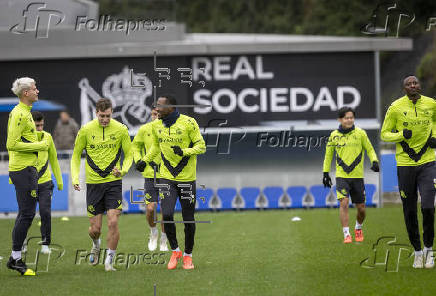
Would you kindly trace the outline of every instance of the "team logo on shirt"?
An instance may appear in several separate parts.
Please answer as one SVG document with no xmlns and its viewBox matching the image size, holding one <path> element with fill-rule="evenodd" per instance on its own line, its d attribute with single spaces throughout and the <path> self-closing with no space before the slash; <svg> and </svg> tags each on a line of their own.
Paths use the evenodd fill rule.
<svg viewBox="0 0 436 296">
<path fill-rule="evenodd" d="M 406 127 L 408 126 L 408 122 L 403 122 L 403 126 Z"/>
<path fill-rule="evenodd" d="M 111 140 L 115 141 L 116 139 L 115 135 L 112 134 L 109 136 Z"/>
</svg>

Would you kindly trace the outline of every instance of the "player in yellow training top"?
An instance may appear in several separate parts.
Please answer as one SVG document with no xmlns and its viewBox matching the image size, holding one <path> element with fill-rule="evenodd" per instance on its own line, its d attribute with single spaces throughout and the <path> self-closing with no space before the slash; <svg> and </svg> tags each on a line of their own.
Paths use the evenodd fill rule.
<svg viewBox="0 0 436 296">
<path fill-rule="evenodd" d="M 44 117 L 42 113 L 38 111 L 33 111 L 32 116 L 36 127 L 38 139 L 39 140 L 46 138 L 49 142 L 49 147 L 47 151 L 40 151 L 38 154 L 38 162 L 37 166 L 38 176 L 38 186 L 37 199 L 39 203 L 39 211 L 41 219 L 41 230 L 42 242 L 41 251 L 44 255 L 50 253 L 49 246 L 51 242 L 51 201 L 53 194 L 54 185 L 52 181 L 50 170 L 48 168 L 49 163 L 51 168 L 56 179 L 58 191 L 63 189 L 63 183 L 61 171 L 57 157 L 57 153 L 51 134 L 43 130 L 44 126 Z"/>
<path fill-rule="evenodd" d="M 134 160 L 136 164 L 136 169 L 141 172 L 144 178 L 144 192 L 146 207 L 146 215 L 147 221 L 151 229 L 149 238 L 148 249 L 151 251 L 155 251 L 157 247 L 158 235 L 158 230 L 154 221 L 158 217 L 154 217 L 154 212 L 159 201 L 159 187 L 155 185 L 159 183 L 161 160 L 161 155 L 157 154 L 154 160 L 150 162 L 150 166 L 146 166 L 146 163 L 142 159 L 146 153 L 149 153 L 151 148 L 153 139 L 152 136 L 152 126 L 150 122 L 141 126 L 132 143 L 132 148 L 134 155 Z M 160 251 L 168 251 L 166 235 L 163 222 L 161 225 L 161 232 Z M 158 113 L 156 109 L 153 109 L 151 113 L 152 122 L 158 119 Z"/>
<path fill-rule="evenodd" d="M 349 107 L 342 107 L 338 112 L 338 120 L 340 124 L 338 129 L 333 131 L 330 135 L 326 150 L 323 168 L 323 183 L 325 187 L 331 187 L 332 183 L 329 174 L 333 154 L 336 154 L 336 187 L 337 197 L 340 202 L 340 218 L 343 229 L 344 239 L 344 243 L 352 243 L 352 238 L 349 231 L 349 227 L 348 223 L 349 219 L 348 212 L 349 198 L 351 197 L 352 202 L 356 205 L 357 213 L 355 228 L 355 240 L 360 243 L 364 238 L 362 229 L 362 225 L 365 218 L 365 204 L 364 169 L 364 149 L 372 163 L 371 169 L 375 172 L 379 172 L 379 165 L 377 156 L 364 130 L 354 125 L 355 111 Z"/>
</svg>

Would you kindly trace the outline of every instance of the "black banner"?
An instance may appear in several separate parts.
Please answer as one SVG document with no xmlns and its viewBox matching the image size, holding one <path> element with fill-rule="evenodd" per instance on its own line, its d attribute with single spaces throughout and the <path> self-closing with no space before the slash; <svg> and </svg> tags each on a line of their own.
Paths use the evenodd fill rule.
<svg viewBox="0 0 436 296">
<path fill-rule="evenodd" d="M 0 124 L 6 124 L 8 112 L 14 104 L 13 95 L 10 89 L 13 81 L 19 77 L 31 77 L 36 80 L 41 101 L 40 110 L 48 116 L 48 130 L 53 129 L 60 109 L 68 110 L 80 125 L 94 118 L 94 104 L 101 96 L 111 99 L 115 106 L 114 117 L 127 125 L 133 136 L 141 125 L 149 121 L 151 107 L 154 100 L 154 90 L 158 96 L 165 93 L 174 93 L 180 105 L 197 105 L 189 107 L 180 107 L 180 112 L 194 117 L 203 128 L 211 119 L 227 119 L 228 126 L 251 126 L 268 125 L 278 121 L 335 119 L 338 108 L 344 105 L 355 107 L 358 118 L 375 118 L 374 77 L 373 52 L 353 52 L 345 53 L 277 54 L 167 57 L 169 56 L 146 57 L 54 60 L 1 62 L 0 109 Z M 7 132 L 2 133 L 1 146 L 3 151 Z"/>
</svg>

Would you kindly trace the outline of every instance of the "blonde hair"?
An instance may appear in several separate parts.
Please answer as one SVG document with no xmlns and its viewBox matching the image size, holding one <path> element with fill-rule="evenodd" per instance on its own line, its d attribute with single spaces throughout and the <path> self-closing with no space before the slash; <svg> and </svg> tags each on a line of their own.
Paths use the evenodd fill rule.
<svg viewBox="0 0 436 296">
<path fill-rule="evenodd" d="M 17 97 L 21 97 L 23 91 L 26 90 L 30 89 L 32 86 L 32 84 L 35 84 L 35 80 L 31 78 L 27 77 L 23 77 L 17 79 L 13 82 L 11 90 Z"/>
</svg>

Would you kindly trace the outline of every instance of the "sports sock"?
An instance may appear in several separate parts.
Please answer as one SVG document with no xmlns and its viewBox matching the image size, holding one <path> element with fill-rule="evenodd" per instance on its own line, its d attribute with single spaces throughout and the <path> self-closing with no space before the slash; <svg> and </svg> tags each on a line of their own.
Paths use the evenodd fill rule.
<svg viewBox="0 0 436 296">
<path fill-rule="evenodd" d="M 12 258 L 15 260 L 21 259 L 21 251 L 12 251 L 11 254 Z"/>
<path fill-rule="evenodd" d="M 432 247 L 428 248 L 426 247 L 424 247 L 423 253 L 425 257 L 427 257 L 427 254 L 431 254 L 430 257 L 432 254 Z M 426 259 L 428 258 L 424 258 Z"/>
<path fill-rule="evenodd" d="M 150 227 L 151 229 L 151 233 L 152 235 L 156 235 L 158 231 L 157 228 L 158 227 Z"/>
<path fill-rule="evenodd" d="M 161 242 L 163 240 L 167 240 L 167 238 L 166 233 L 162 232 L 161 235 Z"/>
<path fill-rule="evenodd" d="M 99 247 L 101 243 L 101 242 L 100 238 L 96 239 L 93 239 L 93 246 L 95 247 Z"/>
<path fill-rule="evenodd" d="M 348 236 L 349 234 L 350 236 L 349 227 L 343 227 L 343 230 L 344 238 Z"/>
<path fill-rule="evenodd" d="M 423 255 L 423 251 L 421 250 L 419 251 L 415 251 L 414 254 L 415 252 L 415 257 L 418 256 L 422 256 Z"/>
<path fill-rule="evenodd" d="M 363 222 L 362 224 L 359 224 L 357 220 L 356 219 L 355 229 L 357 230 L 358 229 L 362 229 Z"/>
<path fill-rule="evenodd" d="M 112 263 L 112 260 L 115 255 L 116 251 L 117 250 L 114 250 L 108 249 L 107 255 L 105 261 L 105 263 Z"/>
<path fill-rule="evenodd" d="M 176 247 L 178 248 L 171 250 L 174 251 L 178 251 L 176 252 L 180 251 L 179 247 Z"/>
<path fill-rule="evenodd" d="M 188 256 L 192 258 L 192 253 L 190 254 L 188 254 L 184 252 L 183 255 L 184 256 Z"/>
</svg>

